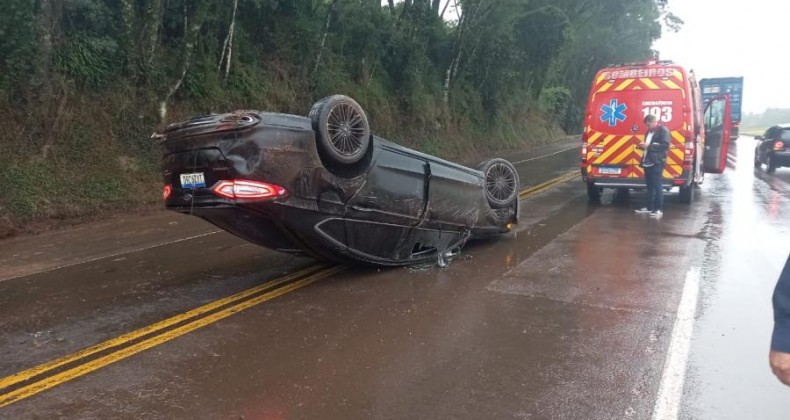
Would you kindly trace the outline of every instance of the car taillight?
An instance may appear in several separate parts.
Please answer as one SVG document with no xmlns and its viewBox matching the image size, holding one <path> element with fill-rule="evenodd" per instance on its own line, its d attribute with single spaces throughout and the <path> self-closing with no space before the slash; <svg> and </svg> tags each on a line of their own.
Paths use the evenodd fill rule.
<svg viewBox="0 0 790 420">
<path fill-rule="evenodd" d="M 163 187 L 163 200 L 167 200 L 172 193 L 172 189 L 171 185 L 167 184 Z"/>
<path fill-rule="evenodd" d="M 778 151 L 783 150 L 785 146 L 784 142 L 780 141 L 776 141 L 773 146 L 774 150 Z"/>
<path fill-rule="evenodd" d="M 212 192 L 216 195 L 225 198 L 247 200 L 261 200 L 279 197 L 286 194 L 286 190 L 282 187 L 272 184 L 246 180 L 223 180 L 218 183 L 212 188 Z"/>
<path fill-rule="evenodd" d="M 586 142 L 582 145 L 581 152 L 581 158 L 583 163 L 586 163 L 587 159 L 587 151 L 588 151 Z"/>
<path fill-rule="evenodd" d="M 685 142 L 684 163 L 686 165 L 690 165 L 693 163 L 694 155 L 694 143 L 691 141 L 687 141 Z"/>
</svg>

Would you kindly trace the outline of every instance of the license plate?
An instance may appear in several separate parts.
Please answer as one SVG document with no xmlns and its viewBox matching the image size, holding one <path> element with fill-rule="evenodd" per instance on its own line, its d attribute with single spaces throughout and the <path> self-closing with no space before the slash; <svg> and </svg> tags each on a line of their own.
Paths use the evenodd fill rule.
<svg viewBox="0 0 790 420">
<path fill-rule="evenodd" d="M 189 173 L 187 174 L 181 174 L 180 177 L 181 184 L 183 188 L 201 188 L 206 186 L 205 182 L 204 173 Z"/>
<path fill-rule="evenodd" d="M 599 167 L 598 170 L 599 174 L 606 175 L 620 175 L 622 170 L 621 168 L 617 167 Z"/>
</svg>

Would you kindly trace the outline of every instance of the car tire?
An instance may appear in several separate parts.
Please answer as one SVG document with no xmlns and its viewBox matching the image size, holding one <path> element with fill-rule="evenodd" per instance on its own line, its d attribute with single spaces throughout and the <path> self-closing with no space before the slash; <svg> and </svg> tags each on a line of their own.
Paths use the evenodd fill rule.
<svg viewBox="0 0 790 420">
<path fill-rule="evenodd" d="M 759 168 L 761 167 L 761 163 L 759 157 L 759 150 L 755 150 L 754 159 L 754 166 L 755 168 Z"/>
<path fill-rule="evenodd" d="M 484 161 L 478 167 L 483 174 L 484 180 L 484 189 L 485 195 L 491 207 L 495 209 L 507 208 L 517 204 L 519 194 L 520 184 L 518 174 L 514 166 L 507 160 L 497 158 Z"/>
<path fill-rule="evenodd" d="M 766 172 L 770 174 L 772 174 L 776 172 L 777 167 L 772 158 L 771 153 L 768 153 L 766 157 Z"/>
<path fill-rule="evenodd" d="M 598 187 L 593 184 L 587 184 L 587 192 L 589 200 L 592 203 L 600 203 L 601 201 L 602 189 Z"/>
<path fill-rule="evenodd" d="M 680 186 L 679 196 L 680 202 L 684 204 L 692 204 L 694 200 L 695 194 L 695 187 L 693 182 L 691 185 L 685 186 Z"/>
<path fill-rule="evenodd" d="M 351 166 L 361 161 L 367 153 L 371 142 L 371 132 L 367 116 L 361 106 L 351 98 L 343 95 L 333 95 L 317 101 L 312 107 L 308 115 L 311 120 L 317 139 L 317 145 L 322 157 L 327 160 L 330 165 Z"/>
</svg>

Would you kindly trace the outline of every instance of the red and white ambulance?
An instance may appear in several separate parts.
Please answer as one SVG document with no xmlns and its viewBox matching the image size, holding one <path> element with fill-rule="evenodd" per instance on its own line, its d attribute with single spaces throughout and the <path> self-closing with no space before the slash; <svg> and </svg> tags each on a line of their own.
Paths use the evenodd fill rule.
<svg viewBox="0 0 790 420">
<path fill-rule="evenodd" d="M 681 202 L 692 203 L 696 185 L 701 184 L 705 173 L 723 173 L 726 166 L 730 135 L 730 106 L 728 96 L 715 97 L 703 108 L 700 89 L 693 73 L 669 61 L 653 61 L 645 63 L 626 64 L 600 70 L 593 81 L 586 113 L 583 137 L 581 170 L 591 200 L 598 201 L 604 188 L 613 188 L 625 190 L 645 188 L 644 171 L 640 164 L 644 152 L 636 148 L 645 138 L 644 116 L 653 115 L 671 132 L 671 144 L 663 177 L 665 188 L 679 187 Z"/>
</svg>

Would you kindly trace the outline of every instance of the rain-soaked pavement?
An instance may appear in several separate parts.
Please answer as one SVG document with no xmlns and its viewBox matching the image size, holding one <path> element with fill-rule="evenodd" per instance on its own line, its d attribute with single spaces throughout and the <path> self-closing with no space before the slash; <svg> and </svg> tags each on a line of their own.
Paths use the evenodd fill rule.
<svg viewBox="0 0 790 420">
<path fill-rule="evenodd" d="M 427 267 L 372 270 L 330 268 L 249 245 L 198 220 L 167 213 L 95 223 L 75 229 L 0 242 L 0 418 L 291 419 L 608 419 L 621 418 L 746 419 L 786 419 L 790 393 L 772 377 L 766 363 L 771 323 L 770 294 L 790 248 L 790 169 L 781 169 L 772 176 L 752 167 L 752 138 L 741 138 L 727 174 L 708 177 L 692 206 L 684 206 L 670 195 L 663 220 L 635 216 L 643 194 L 619 201 L 606 194 L 603 205 L 588 205 L 583 184 L 576 178 L 527 196 L 517 233 L 499 240 L 469 245 L 446 269 Z M 559 145 L 515 158 L 526 186 L 539 184 L 577 169 L 578 149 Z"/>
</svg>

